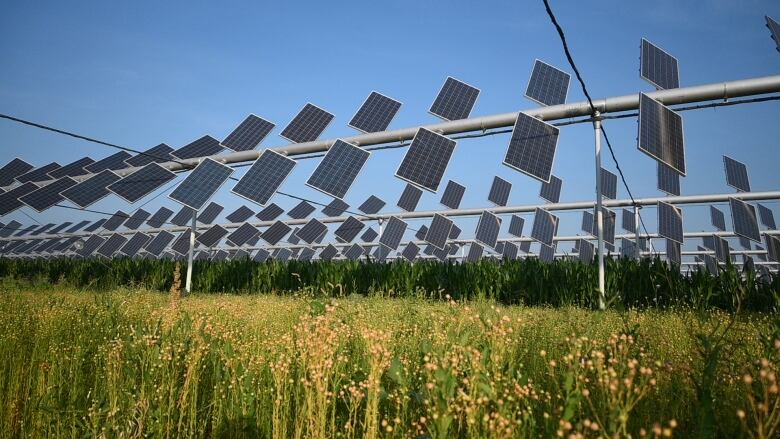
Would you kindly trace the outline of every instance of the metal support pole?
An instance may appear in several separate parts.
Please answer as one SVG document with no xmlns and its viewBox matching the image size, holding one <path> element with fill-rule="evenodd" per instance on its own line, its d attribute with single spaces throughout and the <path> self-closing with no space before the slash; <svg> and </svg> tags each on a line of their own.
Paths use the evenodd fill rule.
<svg viewBox="0 0 780 439">
<path fill-rule="evenodd" d="M 641 259 L 640 233 L 640 221 L 639 212 L 640 206 L 636 203 L 634 206 L 635 236 L 635 255 L 637 260 Z"/>
<path fill-rule="evenodd" d="M 186 283 L 186 287 L 185 289 L 187 294 L 191 293 L 193 265 L 195 242 L 197 213 L 198 211 L 193 211 L 193 213 L 191 225 L 190 244 L 188 255 L 188 261 Z"/>
<path fill-rule="evenodd" d="M 599 304 L 599 309 L 604 310 L 606 306 L 605 301 L 605 284 L 604 261 L 603 219 L 602 211 L 601 170 L 601 127 L 600 112 L 596 111 L 593 116 L 594 118 L 595 150 L 596 184 L 596 210 L 595 217 L 597 229 L 598 249 L 598 282 Z"/>
</svg>

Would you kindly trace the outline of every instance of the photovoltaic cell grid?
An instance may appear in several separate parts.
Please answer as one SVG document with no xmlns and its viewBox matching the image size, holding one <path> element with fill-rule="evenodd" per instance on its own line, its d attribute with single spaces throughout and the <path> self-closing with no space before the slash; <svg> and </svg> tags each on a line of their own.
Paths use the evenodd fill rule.
<svg viewBox="0 0 780 439">
<path fill-rule="evenodd" d="M 252 224 L 245 223 L 233 231 L 227 238 L 230 242 L 237 246 L 242 246 L 248 242 L 260 233 L 258 229 L 251 225 Z"/>
<path fill-rule="evenodd" d="M 518 258 L 519 250 L 517 245 L 511 242 L 506 242 L 503 249 L 502 254 L 504 258 L 508 259 L 513 260 Z"/>
<path fill-rule="evenodd" d="M 476 230 L 475 239 L 486 246 L 493 248 L 496 246 L 501 224 L 501 218 L 487 211 L 483 211 L 480 217 Z"/>
<path fill-rule="evenodd" d="M 401 256 L 410 262 L 413 262 L 418 255 L 420 251 L 420 247 L 414 243 L 410 241 L 406 246 L 401 254 Z"/>
<path fill-rule="evenodd" d="M 141 167 L 153 163 L 161 163 L 174 160 L 174 157 L 169 154 L 175 150 L 173 148 L 164 143 L 162 143 L 149 149 L 140 154 L 125 160 L 126 163 L 131 167 Z"/>
<path fill-rule="evenodd" d="M 201 211 L 196 220 L 204 224 L 210 224 L 214 222 L 214 221 L 224 208 L 224 207 L 219 204 L 215 202 L 211 202 L 206 208 Z"/>
<path fill-rule="evenodd" d="M 495 176 L 488 196 L 488 200 L 495 204 L 499 206 L 506 206 L 512 186 L 511 183 L 497 176 Z"/>
<path fill-rule="evenodd" d="M 91 173 L 97 173 L 107 169 L 114 170 L 122 169 L 128 167 L 126 160 L 132 157 L 132 155 L 125 151 L 120 151 L 116 153 L 95 162 L 89 165 L 85 166 L 85 169 Z"/>
<path fill-rule="evenodd" d="M 535 210 L 534 221 L 532 228 L 531 237 L 537 241 L 551 247 L 553 244 L 553 240 L 557 226 L 557 218 L 549 212 L 543 209 L 538 208 Z"/>
<path fill-rule="evenodd" d="M 636 233 L 636 223 L 634 213 L 632 210 L 626 209 L 622 209 L 622 228 L 627 231 L 631 233 Z"/>
<path fill-rule="evenodd" d="M 96 235 L 92 235 L 85 241 L 80 249 L 75 252 L 82 257 L 87 257 L 93 253 L 105 242 L 106 238 Z"/>
<path fill-rule="evenodd" d="M 665 51 L 646 40 L 642 37 L 641 44 L 641 63 L 640 76 L 659 89 L 670 89 L 679 87 L 679 78 L 678 63 L 677 59 Z"/>
<path fill-rule="evenodd" d="M 161 207 L 155 214 L 151 216 L 147 222 L 147 226 L 148 225 L 153 228 L 159 228 L 170 218 L 173 213 L 174 212 L 165 207 Z"/>
<path fill-rule="evenodd" d="M 120 234 L 113 234 L 98 248 L 97 253 L 101 255 L 106 257 L 110 257 L 119 250 L 119 248 L 127 242 L 128 238 Z"/>
<path fill-rule="evenodd" d="M 449 239 L 457 239 L 460 235 L 462 231 L 460 228 L 453 223 L 449 234 Z"/>
<path fill-rule="evenodd" d="M 84 157 L 79 159 L 49 173 L 51 177 L 56 179 L 68 176 L 70 177 L 84 175 L 90 172 L 83 168 L 95 162 L 95 160 L 89 157 Z"/>
<path fill-rule="evenodd" d="M 34 191 L 38 189 L 38 187 L 35 183 L 27 182 L 16 187 L 0 195 L 0 216 L 2 216 L 12 212 L 24 205 L 18 198 Z"/>
<path fill-rule="evenodd" d="M 336 140 L 326 153 L 324 157 L 308 180 L 306 184 L 336 198 L 343 199 L 360 172 L 371 153 L 361 148 L 341 140 Z"/>
<path fill-rule="evenodd" d="M 432 105 L 429 112 L 445 120 L 458 120 L 468 118 L 480 92 L 480 90 L 454 78 L 448 77 Z"/>
<path fill-rule="evenodd" d="M 372 242 L 377 238 L 378 234 L 373 228 L 369 227 L 361 236 L 362 241 L 367 243 Z"/>
<path fill-rule="evenodd" d="M 770 260 L 776 262 L 780 262 L 780 239 L 777 238 L 768 234 L 764 234 L 764 240 L 767 252 L 767 255 Z"/>
<path fill-rule="evenodd" d="M 366 214 L 370 215 L 378 213 L 386 204 L 383 200 L 373 195 L 371 195 L 368 199 L 358 207 L 358 210 Z"/>
<path fill-rule="evenodd" d="M 264 249 L 258 249 L 254 256 L 252 258 L 253 261 L 260 263 L 265 262 L 270 256 L 270 252 Z"/>
<path fill-rule="evenodd" d="M 124 225 L 127 229 L 134 230 L 138 229 L 143 223 L 151 214 L 143 209 L 138 209 L 125 221 Z"/>
<path fill-rule="evenodd" d="M 477 262 L 482 256 L 483 252 L 483 248 L 480 244 L 476 243 L 471 243 L 468 254 L 467 253 L 466 260 L 468 262 Z"/>
<path fill-rule="evenodd" d="M 77 184 L 76 181 L 68 177 L 64 177 L 45 186 L 31 192 L 23 196 L 19 197 L 19 200 L 39 212 L 42 212 L 50 207 L 63 200 L 65 198 L 59 193 Z"/>
<path fill-rule="evenodd" d="M 455 148 L 456 142 L 444 136 L 423 128 L 419 128 L 412 141 L 395 175 L 400 178 L 432 192 L 436 193 Z"/>
<path fill-rule="evenodd" d="M 704 254 L 706 255 L 703 255 L 705 264 L 705 266 L 708 272 L 713 275 L 717 275 L 719 267 L 716 258 L 715 258 L 708 254 Z"/>
<path fill-rule="evenodd" d="M 126 256 L 131 257 L 135 256 L 141 249 L 145 245 L 149 242 L 151 238 L 150 236 L 140 232 L 138 232 L 131 237 L 121 248 L 119 251 Z"/>
<path fill-rule="evenodd" d="M 338 253 L 338 249 L 334 246 L 330 244 L 320 252 L 319 257 L 322 260 L 328 261 L 334 258 Z"/>
<path fill-rule="evenodd" d="M 283 130 L 280 135 L 284 138 L 294 143 L 299 143 L 313 141 L 317 139 L 327 127 L 333 119 L 334 115 L 308 102 L 304 107 Z"/>
<path fill-rule="evenodd" d="M 494 248 L 497 254 L 502 254 L 504 250 L 505 245 L 505 241 L 497 241 L 496 245 Z"/>
<path fill-rule="evenodd" d="M 254 150 L 259 144 L 273 129 L 276 125 L 268 121 L 250 113 L 244 121 L 221 142 L 223 146 L 235 151 L 241 151 Z"/>
<path fill-rule="evenodd" d="M 772 230 L 776 230 L 776 225 L 774 217 L 772 210 L 761 204 L 757 204 L 759 216 L 763 225 L 767 227 Z"/>
<path fill-rule="evenodd" d="M 509 229 L 509 233 L 516 237 L 522 237 L 522 233 L 524 226 L 524 219 L 517 215 L 512 215 L 510 222 Z"/>
<path fill-rule="evenodd" d="M 743 163 L 724 155 L 723 158 L 727 184 L 739 191 L 746 192 L 750 192 L 750 185 L 746 165 Z"/>
<path fill-rule="evenodd" d="M 615 235 L 616 219 L 616 212 L 610 210 L 606 208 L 602 207 L 602 224 L 603 238 L 605 242 L 610 244 L 614 246 Z M 597 229 L 593 231 L 597 233 Z"/>
<path fill-rule="evenodd" d="M 570 75 L 550 65 L 536 59 L 532 72 L 525 94 L 525 96 L 543 105 L 556 105 L 565 103 L 570 80 Z"/>
<path fill-rule="evenodd" d="M 0 169 L 0 186 L 7 186 L 13 183 L 17 177 L 21 176 L 34 169 L 34 166 L 19 158 L 15 158 Z"/>
<path fill-rule="evenodd" d="M 761 242 L 760 232 L 758 225 L 758 221 L 755 207 L 743 201 L 733 198 L 729 199 L 733 225 L 735 234 L 749 239 L 756 242 Z"/>
<path fill-rule="evenodd" d="M 554 175 L 550 175 L 550 179 L 549 182 L 542 182 L 540 193 L 540 197 L 549 202 L 554 203 L 558 203 L 560 199 L 560 196 L 562 188 L 562 180 Z"/>
<path fill-rule="evenodd" d="M 329 217 L 334 217 L 342 215 L 349 207 L 349 205 L 340 199 L 337 198 L 333 200 L 320 211 L 326 216 Z"/>
<path fill-rule="evenodd" d="M 208 158 L 202 161 L 169 195 L 169 198 L 195 210 L 200 210 L 203 206 L 224 183 L 229 178 L 234 169 Z"/>
<path fill-rule="evenodd" d="M 612 199 L 617 199 L 617 175 L 605 169 L 601 168 L 601 192 L 603 196 Z"/>
<path fill-rule="evenodd" d="M 54 226 L 54 224 L 53 223 L 49 223 L 41 226 L 31 233 L 31 236 L 37 236 L 48 230 Z"/>
<path fill-rule="evenodd" d="M 183 206 L 181 210 L 171 219 L 170 223 L 180 226 L 187 226 L 191 224 L 192 218 L 195 212 L 194 210 L 187 206 Z"/>
<path fill-rule="evenodd" d="M 150 163 L 142 168 L 109 185 L 107 189 L 131 203 L 134 203 L 153 191 L 175 178 L 176 174 L 164 168 L 156 163 Z"/>
<path fill-rule="evenodd" d="M 362 256 L 365 250 L 358 244 L 354 244 L 342 252 L 347 259 L 352 260 L 356 260 Z"/>
<path fill-rule="evenodd" d="M 401 107 L 401 103 L 393 99 L 376 92 L 372 92 L 351 120 L 348 125 L 364 133 L 369 133 L 385 131 Z"/>
<path fill-rule="evenodd" d="M 237 223 L 245 221 L 254 215 L 254 211 L 253 211 L 246 206 L 242 205 L 224 218 L 231 223 Z"/>
<path fill-rule="evenodd" d="M 714 207 L 715 206 L 710 206 L 710 210 L 711 222 L 713 226 L 717 229 L 721 231 L 726 231 L 725 217 L 724 213 L 720 210 Z"/>
<path fill-rule="evenodd" d="M 217 154 L 224 149 L 218 140 L 208 135 L 202 137 L 170 153 L 174 157 L 180 159 L 186 159 L 209 156 Z"/>
<path fill-rule="evenodd" d="M 387 222 L 381 235 L 379 241 L 382 244 L 393 250 L 397 250 L 407 227 L 407 223 L 397 217 L 391 216 Z"/>
<path fill-rule="evenodd" d="M 53 228 L 49 231 L 49 234 L 55 234 L 59 232 L 72 224 L 72 222 L 64 222 Z M 2 224 L 0 224 L 1 228 Z"/>
<path fill-rule="evenodd" d="M 780 24 L 775 20 L 768 16 L 765 16 L 767 28 L 770 30 L 771 37 L 774 41 L 776 45 L 776 50 L 780 53 Z"/>
<path fill-rule="evenodd" d="M 301 249 L 298 259 L 300 261 L 310 261 L 314 255 L 315 254 L 315 250 L 311 248 L 306 247 L 306 248 Z"/>
<path fill-rule="evenodd" d="M 419 240 L 424 240 L 426 235 L 428 231 L 428 226 L 426 225 L 421 225 L 415 234 L 415 238 Z"/>
<path fill-rule="evenodd" d="M 130 216 L 123 211 L 119 210 L 115 213 L 104 222 L 102 226 L 105 230 L 114 231 L 118 229 Z"/>
<path fill-rule="evenodd" d="M 256 216 L 260 221 L 272 221 L 279 217 L 280 215 L 284 213 L 284 209 L 283 209 L 274 203 L 271 203 L 259 212 Z"/>
<path fill-rule="evenodd" d="M 548 263 L 553 262 L 555 255 L 555 247 L 545 245 L 541 243 L 538 257 L 540 261 Z"/>
<path fill-rule="evenodd" d="M 102 226 L 107 220 L 106 218 L 101 218 L 90 225 L 83 230 L 86 232 L 93 232 Z"/>
<path fill-rule="evenodd" d="M 62 192 L 61 195 L 73 203 L 84 209 L 87 207 L 108 195 L 110 192 L 107 188 L 107 186 L 121 179 L 120 177 L 110 170 L 104 170 L 86 180 L 81 182 Z"/>
<path fill-rule="evenodd" d="M 275 245 L 289 233 L 292 229 L 283 222 L 281 221 L 277 221 L 267 229 L 260 235 L 261 239 L 267 242 L 271 245 Z"/>
<path fill-rule="evenodd" d="M 430 227 L 429 227 L 424 240 L 428 243 L 440 249 L 444 248 L 452 227 L 453 221 L 439 214 L 434 214 Z"/>
<path fill-rule="evenodd" d="M 334 231 L 334 235 L 341 240 L 346 243 L 352 242 L 358 234 L 364 228 L 364 224 L 359 220 L 353 217 L 349 217 Z"/>
<path fill-rule="evenodd" d="M 227 251 L 221 250 L 219 251 L 218 251 L 212 256 L 211 260 L 217 262 L 226 260 L 228 258 L 229 254 Z"/>
<path fill-rule="evenodd" d="M 658 201 L 658 229 L 659 235 L 679 243 L 682 244 L 684 240 L 683 233 L 683 223 L 681 210 L 670 204 Z"/>
<path fill-rule="evenodd" d="M 594 244 L 587 240 L 583 239 L 578 239 L 578 256 L 580 261 L 587 263 L 591 263 L 594 258 Z"/>
<path fill-rule="evenodd" d="M 670 195 L 679 196 L 681 195 L 680 182 L 680 175 L 675 171 L 661 162 L 657 162 L 657 188 L 662 191 Z"/>
<path fill-rule="evenodd" d="M 524 113 L 518 113 L 507 152 L 503 161 L 505 165 L 524 173 L 543 182 L 549 182 L 558 141 L 559 129 Z"/>
<path fill-rule="evenodd" d="M 159 256 L 171 241 L 173 240 L 174 236 L 172 233 L 165 231 L 161 231 L 155 236 L 144 246 L 144 250 L 149 253 L 155 256 Z"/>
<path fill-rule="evenodd" d="M 190 239 L 191 231 L 192 230 L 188 229 L 181 233 L 170 247 L 173 251 L 179 254 L 183 255 L 187 254 L 190 248 Z"/>
<path fill-rule="evenodd" d="M 666 256 L 667 260 L 676 264 L 679 265 L 681 264 L 681 244 L 670 239 L 666 239 Z"/>
<path fill-rule="evenodd" d="M 584 211 L 583 214 L 581 226 L 581 230 L 586 233 L 593 235 L 595 227 L 595 221 L 594 214 L 588 211 Z"/>
<path fill-rule="evenodd" d="M 307 217 L 317 209 L 306 201 L 301 201 L 300 203 L 290 210 L 287 214 L 290 217 L 294 219 L 303 219 Z"/>
<path fill-rule="evenodd" d="M 271 150 L 264 150 L 260 156 L 245 174 L 233 188 L 232 192 L 262 206 L 266 204 L 286 179 L 296 164 L 295 160 L 291 159 Z"/>
<path fill-rule="evenodd" d="M 676 113 L 643 93 L 640 96 L 639 118 L 638 149 L 670 167 L 684 177 L 686 173 L 684 137 L 682 118 Z"/>
<path fill-rule="evenodd" d="M 397 206 L 407 211 L 411 212 L 415 210 L 420 199 L 422 195 L 422 191 L 416 187 L 410 184 L 407 184 L 398 201 Z"/>
<path fill-rule="evenodd" d="M 57 162 L 53 162 L 48 164 L 31 170 L 21 175 L 16 177 L 16 180 L 21 183 L 32 182 L 38 182 L 51 179 L 48 173 L 60 168 L 61 166 Z"/>
<path fill-rule="evenodd" d="M 0 228 L 0 237 L 5 238 L 9 237 L 13 233 L 20 229 L 23 225 L 14 219 L 7 224 Z"/>
<path fill-rule="evenodd" d="M 440 201 L 441 204 L 451 209 L 458 209 L 462 200 L 462 198 L 465 192 L 465 186 L 461 185 L 454 181 L 450 180 L 447 185 Z"/>
<path fill-rule="evenodd" d="M 318 220 L 316 219 L 312 219 L 304 225 L 295 235 L 302 240 L 308 244 L 311 244 L 326 232 L 327 232 L 327 226 Z"/>
<path fill-rule="evenodd" d="M 228 232 L 226 229 L 219 225 L 214 225 L 207 230 L 195 238 L 201 244 L 207 247 L 213 247 L 217 245 L 221 240 Z"/>
<path fill-rule="evenodd" d="M 301 239 L 297 237 L 297 232 L 299 231 L 299 227 L 295 227 L 292 232 L 288 237 L 287 242 L 294 245 L 299 243 Z"/>
<path fill-rule="evenodd" d="M 722 238 L 717 236 L 713 236 L 716 257 L 720 262 L 726 263 L 730 261 L 730 250 L 729 246 L 728 241 Z"/>
</svg>

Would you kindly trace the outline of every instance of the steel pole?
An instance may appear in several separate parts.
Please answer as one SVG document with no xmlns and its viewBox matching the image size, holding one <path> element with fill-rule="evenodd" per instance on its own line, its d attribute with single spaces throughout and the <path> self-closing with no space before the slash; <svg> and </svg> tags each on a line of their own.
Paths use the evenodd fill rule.
<svg viewBox="0 0 780 439">
<path fill-rule="evenodd" d="M 595 149 L 596 185 L 596 209 L 595 218 L 597 230 L 598 250 L 598 286 L 599 298 L 598 302 L 600 311 L 606 308 L 605 301 L 605 288 L 604 255 L 603 224 L 602 206 L 601 155 L 601 128 L 600 111 L 595 111 L 593 115 L 594 119 Z"/>
<path fill-rule="evenodd" d="M 195 241 L 197 218 L 197 211 L 193 211 L 191 226 L 190 243 L 188 255 L 188 262 L 186 282 L 186 287 L 185 289 L 187 294 L 191 294 L 192 281 L 193 265 L 194 255 Z"/>
</svg>

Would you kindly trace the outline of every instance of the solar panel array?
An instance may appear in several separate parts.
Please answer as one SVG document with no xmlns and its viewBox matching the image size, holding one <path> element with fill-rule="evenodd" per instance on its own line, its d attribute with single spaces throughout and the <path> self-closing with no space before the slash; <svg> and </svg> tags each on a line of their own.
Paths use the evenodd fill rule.
<svg viewBox="0 0 780 439">
<path fill-rule="evenodd" d="M 549 182 L 543 182 L 541 186 L 540 197 L 551 203 L 558 203 L 560 199 L 560 196 L 562 188 L 562 180 L 554 175 L 550 175 L 550 179 Z"/>
<path fill-rule="evenodd" d="M 683 231 L 683 226 L 682 211 L 670 204 L 659 201 L 657 205 L 658 215 L 658 232 L 661 236 L 682 244 L 684 240 Z"/>
<path fill-rule="evenodd" d="M 238 223 L 243 222 L 247 220 L 252 217 L 255 213 L 251 209 L 244 205 L 243 205 L 238 208 L 226 216 L 225 219 L 231 223 Z"/>
<path fill-rule="evenodd" d="M 210 224 L 214 222 L 219 214 L 225 208 L 219 204 L 214 202 L 210 202 L 199 214 L 196 220 L 204 224 Z"/>
<path fill-rule="evenodd" d="M 295 160 L 291 159 L 271 150 L 264 150 L 263 152 L 239 181 L 233 188 L 232 192 L 262 206 L 266 205 L 270 199 L 287 178 L 296 164 Z"/>
<path fill-rule="evenodd" d="M 308 223 L 303 226 L 295 235 L 308 244 L 312 244 L 313 243 L 328 230 L 326 225 L 316 219 L 311 219 Z"/>
<path fill-rule="evenodd" d="M 497 176 L 495 176 L 488 196 L 488 200 L 499 206 L 506 206 L 508 201 L 512 185 L 511 183 Z"/>
<path fill-rule="evenodd" d="M 206 135 L 174 151 L 170 152 L 170 155 L 178 159 L 188 159 L 216 155 L 224 149 L 218 140 L 208 135 Z"/>
<path fill-rule="evenodd" d="M 733 225 L 735 234 L 749 239 L 756 242 L 761 242 L 757 216 L 755 207 L 741 200 L 730 198 L 729 201 Z"/>
<path fill-rule="evenodd" d="M 407 184 L 398 201 L 397 206 L 405 210 L 410 212 L 415 210 L 420 199 L 422 195 L 422 191 L 416 187 L 410 184 Z"/>
<path fill-rule="evenodd" d="M 481 243 L 488 247 L 495 248 L 501 224 L 501 218 L 487 211 L 483 211 L 480 217 L 475 234 L 475 239 Z"/>
<path fill-rule="evenodd" d="M 685 153 L 682 118 L 676 113 L 659 102 L 642 93 L 640 95 L 638 149 L 670 167 L 676 172 L 684 176 L 686 174 Z"/>
<path fill-rule="evenodd" d="M 617 175 L 601 167 L 601 192 L 603 196 L 612 199 L 617 199 Z"/>
<path fill-rule="evenodd" d="M 710 212 L 711 222 L 713 226 L 717 229 L 721 231 L 726 231 L 725 217 L 724 213 L 720 210 L 713 206 L 710 206 Z"/>
<path fill-rule="evenodd" d="M 250 113 L 244 121 L 221 142 L 222 145 L 234 151 L 241 151 L 254 150 L 273 129 L 276 126 L 271 122 Z"/>
<path fill-rule="evenodd" d="M 525 94 L 525 96 L 543 105 L 557 105 L 565 103 L 570 80 L 570 75 L 550 65 L 536 59 L 532 72 Z"/>
<path fill-rule="evenodd" d="M 478 97 L 480 90 L 454 78 L 448 77 L 432 105 L 429 112 L 445 120 L 454 120 L 467 119 Z"/>
<path fill-rule="evenodd" d="M 384 207 L 386 203 L 378 197 L 372 195 L 367 199 L 357 209 L 366 214 L 372 215 L 377 213 Z"/>
<path fill-rule="evenodd" d="M 47 185 L 33 191 L 20 197 L 19 200 L 39 212 L 42 212 L 63 200 L 65 198 L 59 193 L 77 184 L 76 181 L 68 177 L 63 177 Z"/>
<path fill-rule="evenodd" d="M 113 170 L 119 170 L 128 167 L 126 160 L 132 157 L 132 155 L 125 151 L 120 151 L 116 153 L 88 165 L 83 168 L 91 173 L 97 173 L 106 169 Z"/>
<path fill-rule="evenodd" d="M 86 208 L 110 194 L 110 191 L 106 188 L 111 184 L 121 179 L 112 170 L 104 170 L 62 192 L 61 195 L 73 203 L 82 208 Z"/>
<path fill-rule="evenodd" d="M 255 227 L 249 223 L 245 223 L 231 232 L 227 237 L 228 241 L 237 246 L 241 246 L 247 244 L 254 238 L 260 234 L 260 231 Z M 278 233 L 281 233 L 281 228 Z"/>
<path fill-rule="evenodd" d="M 440 201 L 441 204 L 451 209 L 458 209 L 465 193 L 465 186 L 461 185 L 454 181 L 450 180 L 447 185 Z"/>
<path fill-rule="evenodd" d="M 124 222 L 124 227 L 130 230 L 135 230 L 139 228 L 143 223 L 151 214 L 147 211 L 143 209 L 138 209 Z"/>
<path fill-rule="evenodd" d="M 173 211 L 165 207 L 161 207 L 156 213 L 151 216 L 147 222 L 147 225 L 153 228 L 159 228 L 164 225 L 166 221 L 170 218 L 173 213 Z"/>
<path fill-rule="evenodd" d="M 275 245 L 289 233 L 292 229 L 282 221 L 278 221 L 273 224 L 267 229 L 261 233 L 260 237 L 270 245 Z"/>
<path fill-rule="evenodd" d="M 660 89 L 666 89 L 679 88 L 679 75 L 677 59 L 658 47 L 643 38 L 641 41 L 641 63 L 640 76 L 655 86 Z"/>
<path fill-rule="evenodd" d="M 577 241 L 578 245 L 578 257 L 582 262 L 589 263 L 593 262 L 595 250 L 594 244 L 587 240 L 583 239 L 580 239 Z"/>
<path fill-rule="evenodd" d="M 385 131 L 399 110 L 402 104 L 400 102 L 374 91 L 367 98 L 363 104 L 351 120 L 348 125 L 364 133 L 369 133 Z"/>
<path fill-rule="evenodd" d="M 59 168 L 53 171 L 49 172 L 49 176 L 54 179 L 61 178 L 67 176 L 71 177 L 84 175 L 90 173 L 84 168 L 87 166 L 95 162 L 95 160 L 89 157 L 83 157 Z"/>
<path fill-rule="evenodd" d="M 670 195 L 677 196 L 681 196 L 680 181 L 680 175 L 670 167 L 661 162 L 657 162 L 657 188 L 662 191 Z"/>
<path fill-rule="evenodd" d="M 503 162 L 505 165 L 524 173 L 543 182 L 549 182 L 557 146 L 559 133 L 558 128 L 524 113 L 519 112 L 514 126 L 508 149 Z"/>
<path fill-rule="evenodd" d="M 32 182 L 38 182 L 47 180 L 51 179 L 49 172 L 55 171 L 61 167 L 57 162 L 53 162 L 48 164 L 31 170 L 23 174 L 16 177 L 16 180 L 21 183 Z"/>
<path fill-rule="evenodd" d="M 0 194 L 0 216 L 3 216 L 16 210 L 24 205 L 18 198 L 32 192 L 38 188 L 37 184 L 30 182 L 28 182 L 15 187 L 4 193 Z"/>
<path fill-rule="evenodd" d="M 537 241 L 548 246 L 553 246 L 553 241 L 557 227 L 557 217 L 553 215 L 549 212 L 540 208 L 535 209 L 534 222 L 532 228 L 531 237 Z"/>
<path fill-rule="evenodd" d="M 633 211 L 626 209 L 622 209 L 622 228 L 627 231 L 632 233 L 636 233 L 636 223 L 634 213 Z"/>
<path fill-rule="evenodd" d="M 294 143 L 300 143 L 313 141 L 317 139 L 327 127 L 333 119 L 334 115 L 308 102 L 303 108 L 283 130 L 280 135 L 284 138 Z"/>
<path fill-rule="evenodd" d="M 441 249 L 445 247 L 448 238 L 453 225 L 453 221 L 439 214 L 434 214 L 430 227 L 429 227 L 424 240 L 428 243 L 436 247 Z"/>
<path fill-rule="evenodd" d="M 287 215 L 291 218 L 296 219 L 303 219 L 307 217 L 317 209 L 306 201 L 302 201 L 294 207 L 288 211 Z"/>
<path fill-rule="evenodd" d="M 15 158 L 1 168 L 0 169 L 0 186 L 7 186 L 12 184 L 17 179 L 15 178 L 25 174 L 34 169 L 34 166 L 19 158 Z"/>
<path fill-rule="evenodd" d="M 357 177 L 370 155 L 368 151 L 341 140 L 336 140 L 334 144 L 329 148 L 325 156 L 308 180 L 306 184 L 336 198 L 343 199 Z"/>
<path fill-rule="evenodd" d="M 203 245 L 207 247 L 214 247 L 221 241 L 224 236 L 228 234 L 228 230 L 223 227 L 219 225 L 214 225 L 207 230 L 196 237 L 196 241 Z"/>
<path fill-rule="evenodd" d="M 124 212 L 119 210 L 106 220 L 102 225 L 105 230 L 114 231 L 118 229 L 130 216 Z"/>
<path fill-rule="evenodd" d="M 156 163 L 151 163 L 123 178 L 107 186 L 107 189 L 131 203 L 134 203 L 153 191 L 177 177 L 174 173 L 164 168 Z"/>
<path fill-rule="evenodd" d="M 522 233 L 524 226 L 524 222 L 525 220 L 521 217 L 517 215 L 512 215 L 510 222 L 509 229 L 510 234 L 516 237 L 522 237 Z"/>
<path fill-rule="evenodd" d="M 772 230 L 776 230 L 777 229 L 773 213 L 770 209 L 763 205 L 759 203 L 757 204 L 759 216 L 763 225 Z"/>
<path fill-rule="evenodd" d="M 138 232 L 131 237 L 119 250 L 123 255 L 130 257 L 134 256 L 150 241 L 151 237 L 148 235 L 141 232 Z"/>
<path fill-rule="evenodd" d="M 420 247 L 414 243 L 410 241 L 406 246 L 401 254 L 403 258 L 404 258 L 410 262 L 413 262 L 418 255 L 420 251 Z"/>
<path fill-rule="evenodd" d="M 169 198 L 195 210 L 200 210 L 203 206 L 225 182 L 233 172 L 233 169 L 212 159 L 206 158 L 169 194 Z"/>
<path fill-rule="evenodd" d="M 343 242 L 347 243 L 352 242 L 355 238 L 361 231 L 364 227 L 364 223 L 355 218 L 350 216 L 334 231 L 334 235 L 338 238 Z"/>
<path fill-rule="evenodd" d="M 743 163 L 724 155 L 723 157 L 725 173 L 726 173 L 727 184 L 742 192 L 750 192 L 750 185 L 746 165 Z"/>
<path fill-rule="evenodd" d="M 391 216 L 386 223 L 379 240 L 380 243 L 393 250 L 397 250 L 399 246 L 407 227 L 407 223 L 400 219 L 394 216 Z"/>
<path fill-rule="evenodd" d="M 175 150 L 166 144 L 162 143 L 149 149 L 140 154 L 125 160 L 129 167 L 141 167 L 151 163 L 161 163 L 174 160 L 174 157 L 169 154 Z"/>
<path fill-rule="evenodd" d="M 455 148 L 456 142 L 442 135 L 423 128 L 419 128 L 412 141 L 395 175 L 400 178 L 432 192 L 437 192 L 442 178 L 446 170 Z"/>
</svg>

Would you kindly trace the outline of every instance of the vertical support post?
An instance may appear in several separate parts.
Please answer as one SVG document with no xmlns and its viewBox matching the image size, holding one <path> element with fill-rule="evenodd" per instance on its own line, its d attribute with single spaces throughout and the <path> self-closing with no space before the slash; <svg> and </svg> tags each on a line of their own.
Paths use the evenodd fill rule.
<svg viewBox="0 0 780 439">
<path fill-rule="evenodd" d="M 197 213 L 198 211 L 193 211 L 191 225 L 190 244 L 188 256 L 188 263 L 187 270 L 186 285 L 185 289 L 187 294 L 191 293 L 193 265 L 195 242 Z"/>
<path fill-rule="evenodd" d="M 637 203 L 634 206 L 635 236 L 635 250 L 636 248 L 635 255 L 637 260 L 641 259 L 641 255 L 640 236 L 640 224 L 639 211 L 640 207 Z"/>
<path fill-rule="evenodd" d="M 596 207 L 595 218 L 597 229 L 598 251 L 598 290 L 599 298 L 598 303 L 600 311 L 606 308 L 605 300 L 604 243 L 603 236 L 602 193 L 601 170 L 601 127 L 600 112 L 595 111 L 593 115 L 594 119 L 595 149 L 596 185 Z"/>
</svg>

